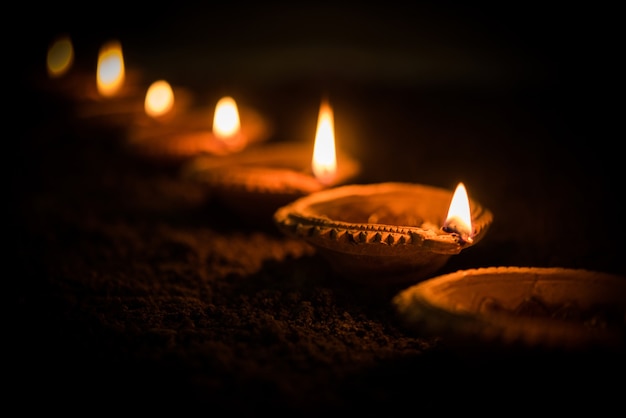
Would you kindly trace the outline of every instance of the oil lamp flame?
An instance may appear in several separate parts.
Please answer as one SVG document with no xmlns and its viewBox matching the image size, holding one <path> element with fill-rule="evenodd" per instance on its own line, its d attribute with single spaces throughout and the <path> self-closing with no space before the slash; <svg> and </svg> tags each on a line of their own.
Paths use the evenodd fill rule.
<svg viewBox="0 0 626 418">
<path fill-rule="evenodd" d="M 159 80 L 152 83 L 148 89 L 145 98 L 144 107 L 146 114 L 154 118 L 167 114 L 173 108 L 174 102 L 174 96 L 173 91 L 169 83 L 164 80 Z"/>
<path fill-rule="evenodd" d="M 53 42 L 48 50 L 47 57 L 47 69 L 48 75 L 52 78 L 57 78 L 62 76 L 70 69 L 73 64 L 74 58 L 74 49 L 70 37 L 66 35 L 60 36 Z"/>
<path fill-rule="evenodd" d="M 114 96 L 120 89 L 124 82 L 125 78 L 125 68 L 121 45 L 118 41 L 110 41 L 101 47 L 98 58 L 97 69 L 97 85 L 99 93 L 106 97 Z"/>
<path fill-rule="evenodd" d="M 328 185 L 332 183 L 336 175 L 337 167 L 337 162 L 335 146 L 333 110 L 327 100 L 323 100 L 320 107 L 312 161 L 312 169 L 315 176 L 321 183 Z"/>
<path fill-rule="evenodd" d="M 462 182 L 457 185 L 457 186 L 452 199 L 445 222 L 442 228 L 445 232 L 458 234 L 462 241 L 471 243 L 473 240 L 471 216 L 469 201 L 466 189 Z"/>
<path fill-rule="evenodd" d="M 226 96 L 219 100 L 216 106 L 213 121 L 213 132 L 216 137 L 222 141 L 227 142 L 235 140 L 240 132 L 240 121 L 238 108 L 236 102 L 232 97 Z"/>
</svg>

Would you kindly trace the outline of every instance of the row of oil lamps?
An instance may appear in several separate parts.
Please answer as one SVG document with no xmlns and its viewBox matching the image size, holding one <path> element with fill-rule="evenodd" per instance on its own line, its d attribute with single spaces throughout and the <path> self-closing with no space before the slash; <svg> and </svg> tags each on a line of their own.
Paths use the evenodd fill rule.
<svg viewBox="0 0 626 418">
<path fill-rule="evenodd" d="M 106 116 L 107 123 L 112 121 L 111 116 L 117 113 L 119 122 L 129 125 L 128 146 L 133 151 L 154 159 L 186 161 L 183 172 L 186 177 L 209 183 L 213 191 L 219 189 L 226 198 L 226 203 L 233 202 L 234 188 L 255 196 L 259 202 L 268 202 L 267 210 L 261 212 L 256 204 L 254 213 L 246 213 L 246 218 L 253 216 L 270 219 L 278 208 L 297 199 L 353 180 L 360 171 L 360 164 L 344 152 L 338 151 L 335 142 L 333 109 L 327 100 L 322 101 L 319 111 L 316 137 L 312 148 L 305 144 L 270 144 L 264 147 L 257 144 L 267 140 L 271 131 L 262 117 L 248 109 L 240 109 L 232 97 L 221 97 L 214 109 L 190 110 L 189 97 L 181 88 L 176 92 L 166 80 L 158 80 L 152 83 L 144 93 L 132 88 L 136 83 L 128 83 L 121 42 L 111 41 L 104 44 L 99 52 L 95 79 L 88 80 L 84 86 L 95 86 L 95 100 L 80 103 L 79 112 L 82 117 Z M 460 182 L 453 197 L 442 191 L 440 199 L 435 199 L 436 189 L 420 186 L 421 199 L 428 204 L 415 204 L 397 209 L 394 222 L 377 212 L 386 210 L 410 196 L 418 196 L 417 191 L 406 190 L 407 185 L 363 186 L 359 194 L 369 200 L 382 195 L 387 202 L 381 201 L 376 208 L 368 208 L 367 221 L 363 222 L 364 214 L 359 214 L 357 223 L 369 225 L 351 234 L 356 237 L 367 235 L 366 242 L 379 239 L 376 233 L 371 237 L 371 225 L 377 224 L 410 226 L 412 235 L 400 239 L 386 232 L 385 245 L 402 243 L 429 253 L 451 255 L 478 241 L 487 230 L 492 218 L 491 212 L 472 201 L 472 209 L 464 184 Z M 47 69 L 50 77 L 59 78 L 67 71 L 73 60 L 72 40 L 65 35 L 54 42 L 48 52 Z M 276 220 L 285 232 L 294 234 L 280 215 Z M 420 272 L 413 261 L 407 273 L 414 275 Z M 246 204 L 237 207 L 244 209 L 251 207 Z M 402 186 L 399 193 L 393 190 Z"/>
<path fill-rule="evenodd" d="M 126 73 L 120 42 L 112 41 L 101 47 L 95 80 L 80 83 L 79 93 L 84 99 L 78 109 L 78 116 L 84 118 L 105 117 L 129 126 L 128 149 L 146 158 L 181 163 L 183 178 L 208 185 L 211 195 L 249 221 L 272 224 L 287 236 L 305 240 L 323 256 L 338 275 L 369 286 L 388 285 L 411 285 L 393 298 L 394 306 L 407 324 L 423 332 L 442 333 L 475 341 L 548 348 L 625 347 L 623 328 L 626 321 L 626 279 L 609 274 L 566 268 L 503 266 L 474 269 L 433 277 L 452 256 L 477 243 L 483 238 L 493 220 L 492 212 L 468 197 L 463 182 L 453 191 L 427 185 L 406 183 L 349 184 L 360 171 L 360 164 L 335 146 L 333 109 L 328 101 L 321 102 L 314 146 L 298 143 L 270 143 L 271 127 L 255 110 L 239 108 L 233 97 L 222 97 L 213 109 L 192 109 L 190 95 L 183 89 L 173 89 L 166 80 L 155 81 L 141 96 L 140 104 Z M 47 67 L 49 78 L 61 82 L 72 65 L 74 53 L 70 36 L 61 36 L 48 48 Z"/>
</svg>

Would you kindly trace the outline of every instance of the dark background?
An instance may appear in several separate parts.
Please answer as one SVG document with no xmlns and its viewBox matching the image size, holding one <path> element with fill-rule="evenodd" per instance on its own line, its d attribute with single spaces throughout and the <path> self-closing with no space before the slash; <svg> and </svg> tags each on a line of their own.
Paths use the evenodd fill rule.
<svg viewBox="0 0 626 418">
<path fill-rule="evenodd" d="M 17 304 L 10 318 L 20 373 L 15 377 L 19 394 L 29 397 L 49 396 L 58 402 L 73 391 L 96 402 L 116 404 L 118 400 L 211 405 L 249 412 L 262 407 L 283 407 L 298 412 L 397 406 L 414 399 L 428 404 L 430 390 L 455 382 L 453 394 L 462 394 L 480 375 L 514 386 L 526 377 L 550 388 L 549 380 L 570 390 L 590 391 L 600 375 L 607 394 L 614 388 L 605 377 L 616 370 L 598 360 L 565 355 L 558 368 L 532 360 L 466 362 L 442 349 L 435 340 L 403 330 L 389 311 L 387 294 L 373 297 L 369 290 L 347 285 L 333 276 L 314 255 L 302 256 L 301 245 L 249 226 L 222 209 L 200 205 L 203 191 L 181 182 L 174 171 L 144 166 L 115 147 L 124 131 L 78 125 L 65 112 L 66 108 L 39 88 L 49 42 L 60 33 L 70 33 L 75 44 L 78 69 L 94 69 L 99 44 L 114 37 L 122 41 L 127 67 L 140 69 L 146 82 L 161 78 L 192 89 L 209 105 L 226 93 L 263 113 L 275 126 L 274 140 L 313 140 L 320 96 L 328 94 L 334 107 L 337 142 L 364 165 L 359 182 L 406 181 L 450 188 L 463 180 L 471 196 L 494 213 L 494 223 L 482 242 L 453 258 L 443 271 L 491 266 L 559 266 L 624 274 L 621 194 L 623 181 L 619 122 L 618 29 L 615 10 L 545 3 L 467 4 L 436 3 L 312 4 L 260 4 L 130 6 L 121 3 L 106 13 L 93 6 L 62 8 L 49 6 L 16 14 L 23 23 L 15 31 L 20 62 L 16 115 L 17 147 L 10 159 L 11 246 L 11 284 L 17 283 Z"/>
</svg>

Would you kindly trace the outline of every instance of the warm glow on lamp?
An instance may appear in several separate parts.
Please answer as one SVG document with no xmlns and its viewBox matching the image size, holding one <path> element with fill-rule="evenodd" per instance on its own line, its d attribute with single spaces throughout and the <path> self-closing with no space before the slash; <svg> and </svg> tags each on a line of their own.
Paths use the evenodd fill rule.
<svg viewBox="0 0 626 418">
<path fill-rule="evenodd" d="M 334 181 L 337 169 L 337 162 L 335 146 L 333 111 L 329 103 L 325 100 L 321 104 L 319 112 L 317 128 L 314 146 L 312 162 L 312 169 L 315 176 L 322 184 L 329 185 Z"/>
<path fill-rule="evenodd" d="M 62 35 L 53 42 L 48 50 L 47 57 L 47 71 L 49 76 L 53 78 L 59 77 L 65 74 L 73 64 L 74 60 L 74 49 L 70 37 L 66 35 Z"/>
<path fill-rule="evenodd" d="M 147 91 L 144 104 L 146 114 L 152 117 L 157 118 L 170 112 L 174 104 L 174 94 L 171 86 L 166 80 L 158 80 L 151 84 Z"/>
<path fill-rule="evenodd" d="M 121 45 L 118 41 L 111 41 L 102 46 L 99 53 L 97 67 L 97 85 L 99 93 L 106 97 L 110 97 L 114 95 L 119 91 L 125 80 L 125 68 Z"/>
<path fill-rule="evenodd" d="M 443 228 L 444 232 L 457 233 L 464 242 L 473 242 L 472 231 L 472 225 L 469 201 L 466 189 L 462 182 L 458 184 L 453 196 Z"/>
<path fill-rule="evenodd" d="M 216 106 L 213 121 L 213 134 L 220 140 L 227 142 L 236 141 L 240 133 L 240 123 L 238 107 L 235 101 L 232 97 L 226 96 L 219 100 Z"/>
</svg>

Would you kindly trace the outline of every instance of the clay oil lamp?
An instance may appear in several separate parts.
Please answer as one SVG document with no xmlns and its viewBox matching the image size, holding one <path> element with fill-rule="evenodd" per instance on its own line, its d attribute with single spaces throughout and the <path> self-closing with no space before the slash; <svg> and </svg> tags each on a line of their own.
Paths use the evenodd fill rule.
<svg viewBox="0 0 626 418">
<path fill-rule="evenodd" d="M 220 98 L 214 108 L 194 105 L 192 96 L 186 89 L 178 88 L 174 90 L 166 80 L 157 80 L 146 91 L 144 106 L 144 114 L 130 125 L 128 131 L 126 148 L 132 153 L 144 159 L 163 164 L 180 164 L 193 157 L 200 155 L 216 155 L 221 156 L 242 151 L 247 147 L 256 143 L 265 141 L 269 136 L 271 131 L 270 124 L 254 109 L 239 106 L 233 97 L 227 96 Z"/>
<path fill-rule="evenodd" d="M 432 278 L 414 285 L 398 293 L 393 299 L 393 305 L 403 323 L 423 335 L 435 335 L 442 336 L 464 350 L 470 348 L 514 351 L 518 349 L 551 352 L 573 352 L 601 350 L 607 353 L 623 351 L 626 347 L 626 278 L 613 274 L 579 269 L 555 267 L 525 267 L 509 266 L 462 270 Z"/>
<path fill-rule="evenodd" d="M 492 213 L 477 202 L 469 199 L 464 184 L 460 182 L 455 191 L 421 184 L 389 182 L 384 183 L 357 185 L 346 185 L 310 194 L 282 207 L 275 212 L 274 219 L 280 230 L 288 236 L 300 238 L 312 245 L 329 263 L 336 273 L 352 281 L 373 285 L 394 285 L 417 282 L 432 275 L 444 265 L 450 257 L 479 242 L 488 230 L 493 218 Z"/>
<path fill-rule="evenodd" d="M 76 116 L 80 120 L 109 125 L 124 126 L 142 113 L 143 88 L 141 82 L 141 72 L 136 69 L 127 69 L 121 42 L 117 40 L 111 40 L 103 44 L 99 50 L 95 75 L 89 74 L 81 74 L 82 81 L 78 80 L 80 84 L 75 87 L 74 91 L 76 106 Z"/>
</svg>

